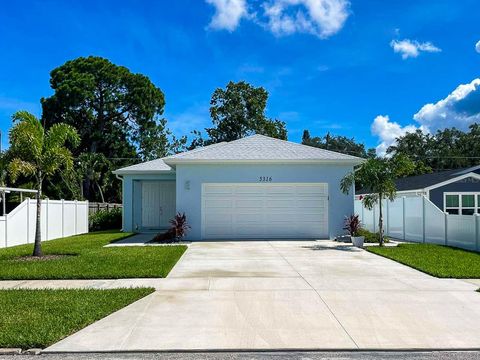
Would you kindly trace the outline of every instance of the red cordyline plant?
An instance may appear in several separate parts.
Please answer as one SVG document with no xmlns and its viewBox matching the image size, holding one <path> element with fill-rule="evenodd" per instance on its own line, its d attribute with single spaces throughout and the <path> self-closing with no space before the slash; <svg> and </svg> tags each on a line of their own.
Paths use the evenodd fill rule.
<svg viewBox="0 0 480 360">
<path fill-rule="evenodd" d="M 361 227 L 361 224 L 359 219 L 359 215 L 353 215 L 355 214 L 348 216 L 345 217 L 345 224 L 343 228 L 345 230 L 347 230 L 350 235 L 351 236 L 356 237 Z"/>
<path fill-rule="evenodd" d="M 171 230 L 174 235 L 174 237 L 178 240 L 182 239 L 187 233 L 190 228 L 190 227 L 187 222 L 185 213 L 177 213 L 174 218 L 169 222 L 172 226 Z"/>
</svg>

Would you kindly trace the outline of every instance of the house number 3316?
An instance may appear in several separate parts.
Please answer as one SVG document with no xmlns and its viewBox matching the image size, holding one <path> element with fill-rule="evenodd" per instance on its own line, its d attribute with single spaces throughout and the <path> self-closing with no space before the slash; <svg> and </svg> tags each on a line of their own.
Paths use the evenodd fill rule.
<svg viewBox="0 0 480 360">
<path fill-rule="evenodd" d="M 259 182 L 272 182 L 272 177 L 270 176 L 260 176 L 259 178 Z"/>
</svg>

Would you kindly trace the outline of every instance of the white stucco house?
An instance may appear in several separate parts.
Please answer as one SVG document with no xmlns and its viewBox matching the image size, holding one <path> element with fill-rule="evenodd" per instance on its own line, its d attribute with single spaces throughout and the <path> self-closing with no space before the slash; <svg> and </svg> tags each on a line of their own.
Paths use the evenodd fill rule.
<svg viewBox="0 0 480 360">
<path fill-rule="evenodd" d="M 331 238 L 344 233 L 343 227 L 344 217 L 354 212 L 354 190 L 348 196 L 340 191 L 340 180 L 364 159 L 356 157 L 259 135 L 254 135 L 239 140 L 211 145 L 175 155 L 119 169 L 113 172 L 123 180 L 123 230 L 130 232 L 158 232 L 169 227 L 169 220 L 178 212 L 185 212 L 191 229 L 186 240 L 231 239 L 318 239 Z"/>
</svg>

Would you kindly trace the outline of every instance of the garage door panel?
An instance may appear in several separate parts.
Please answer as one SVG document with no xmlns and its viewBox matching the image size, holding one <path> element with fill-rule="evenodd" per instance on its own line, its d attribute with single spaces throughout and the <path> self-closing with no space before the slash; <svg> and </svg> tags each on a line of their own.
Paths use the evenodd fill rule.
<svg viewBox="0 0 480 360">
<path fill-rule="evenodd" d="M 210 199 L 206 200 L 206 207 L 213 210 L 218 209 L 231 208 L 233 203 L 232 199 L 229 199 L 224 198 L 220 199 Z"/>
<path fill-rule="evenodd" d="M 236 194 L 247 196 L 250 195 L 254 196 L 263 195 L 265 191 L 265 188 L 261 186 L 241 185 L 237 185 L 234 190 Z"/>
<path fill-rule="evenodd" d="M 278 196 L 283 197 L 294 196 L 295 194 L 295 186 L 273 186 L 275 187 L 270 187 L 266 189 L 266 194 L 269 196 Z"/>
<path fill-rule="evenodd" d="M 311 196 L 316 195 L 327 195 L 328 193 L 328 188 L 326 184 L 317 184 L 313 185 L 307 185 L 296 187 L 296 193 L 300 195 L 307 195 Z"/>
<path fill-rule="evenodd" d="M 263 217 L 263 214 L 261 213 L 249 213 L 247 214 L 236 214 L 236 219 L 237 223 L 252 222 L 257 222 L 259 221 L 259 217 Z"/>
<path fill-rule="evenodd" d="M 235 207 L 240 209 L 247 208 L 257 209 L 262 206 L 263 199 L 259 198 L 245 199 L 240 199 L 238 198 L 234 200 Z"/>
<path fill-rule="evenodd" d="M 320 238 L 328 236 L 328 185 L 322 184 L 204 184 L 203 199 L 203 238 L 207 239 L 236 238 L 240 239 L 277 238 L 293 239 L 298 238 Z M 216 187 L 220 187 L 221 193 L 212 189 Z"/>
<path fill-rule="evenodd" d="M 234 235 L 233 230 L 231 226 L 223 225 L 211 225 L 206 230 L 205 235 L 211 237 L 225 237 L 227 238 Z"/>
<path fill-rule="evenodd" d="M 263 225 L 253 224 L 247 224 L 243 225 L 237 225 L 235 228 L 235 233 L 241 236 L 249 235 L 253 237 L 263 237 L 264 235 L 264 227 Z"/>
<path fill-rule="evenodd" d="M 209 187 L 205 188 L 204 191 L 205 194 L 210 196 L 214 196 L 219 195 L 219 196 L 224 195 L 229 195 L 233 194 L 234 190 L 231 186 L 227 185 L 221 186 L 223 185 L 217 185 L 219 186 Z"/>
<path fill-rule="evenodd" d="M 266 199 L 265 204 L 268 210 L 270 208 L 276 209 L 274 208 L 292 208 L 292 204 L 294 207 L 294 204 L 292 203 L 292 199 L 284 199 L 286 200 L 278 199 Z"/>
<path fill-rule="evenodd" d="M 301 199 L 297 200 L 297 208 L 309 208 L 326 209 L 327 205 L 327 204 L 326 200 L 322 199 L 317 199 L 319 200 L 313 199 Z"/>
<path fill-rule="evenodd" d="M 205 216 L 206 221 L 210 224 L 218 224 L 231 223 L 233 219 L 233 215 L 232 214 L 224 213 L 218 212 L 220 213 L 213 213 L 206 214 L 206 218 Z"/>
</svg>

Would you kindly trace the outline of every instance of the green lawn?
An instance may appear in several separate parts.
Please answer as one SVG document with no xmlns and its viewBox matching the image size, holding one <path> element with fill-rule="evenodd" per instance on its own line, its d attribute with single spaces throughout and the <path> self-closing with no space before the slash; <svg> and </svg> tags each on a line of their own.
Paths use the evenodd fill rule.
<svg viewBox="0 0 480 360">
<path fill-rule="evenodd" d="M 88 290 L 0 290 L 0 348 L 18 347 L 23 349 L 34 348 L 44 348 L 127 305 L 149 294 L 155 290 L 148 288 L 138 288 L 134 289 Z"/>
<path fill-rule="evenodd" d="M 32 244 L 13 247 L 0 250 L 0 280 L 13 279 L 96 279 L 165 277 L 181 256 L 186 251 L 186 246 L 115 247 L 106 248 L 102 247 L 111 242 L 132 235 L 114 231 L 109 232 L 97 232 L 49 241 L 41 243 L 44 254 L 70 254 L 74 256 L 42 261 L 19 261 L 18 258 L 22 256 L 31 255 L 33 248 Z"/>
<path fill-rule="evenodd" d="M 456 248 L 430 244 L 400 244 L 396 247 L 368 247 L 367 250 L 373 253 L 383 256 L 414 268 L 434 276 L 442 278 L 480 278 L 480 254 Z"/>
</svg>

